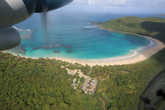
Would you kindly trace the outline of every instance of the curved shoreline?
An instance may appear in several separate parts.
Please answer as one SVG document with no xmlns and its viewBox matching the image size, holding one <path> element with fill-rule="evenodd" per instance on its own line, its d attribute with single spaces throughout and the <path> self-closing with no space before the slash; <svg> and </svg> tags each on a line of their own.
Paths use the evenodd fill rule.
<svg viewBox="0 0 165 110">
<path fill-rule="evenodd" d="M 101 66 L 110 65 L 121 65 L 134 64 L 145 60 L 149 58 L 153 55 L 155 54 L 164 48 L 165 48 L 165 44 L 156 39 L 154 39 L 150 37 L 146 36 L 139 35 L 137 36 L 144 37 L 150 41 L 150 44 L 146 46 L 141 49 L 133 50 L 130 54 L 122 56 L 110 58 L 96 59 L 76 59 L 72 58 L 52 57 L 47 57 L 44 59 L 52 59 L 59 60 L 71 63 L 73 64 L 76 63 L 83 65 L 95 66 L 97 65 Z M 25 58 L 38 59 L 40 58 L 32 57 L 28 57 L 17 54 L 11 52 L 7 52 L 7 53 L 11 53 L 13 55 Z"/>
<path fill-rule="evenodd" d="M 142 36 L 140 37 L 144 37 L 148 39 L 149 41 L 150 39 L 150 43 L 149 45 L 144 47 L 141 49 L 137 50 L 133 50 L 130 54 L 122 56 L 110 58 L 96 59 L 79 59 L 65 58 L 49 57 L 49 59 L 55 59 L 65 61 L 71 63 L 76 63 L 84 65 L 94 66 L 99 65 L 99 66 L 112 65 L 121 65 L 134 64 L 145 60 L 149 58 L 164 48 L 165 48 L 165 44 L 161 42 L 158 40 L 154 39 L 150 37 L 144 36 Z"/>
</svg>

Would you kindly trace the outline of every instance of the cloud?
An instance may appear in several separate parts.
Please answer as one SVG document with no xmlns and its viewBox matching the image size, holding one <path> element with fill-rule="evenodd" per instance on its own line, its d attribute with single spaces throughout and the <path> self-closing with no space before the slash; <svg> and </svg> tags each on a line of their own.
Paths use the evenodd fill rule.
<svg viewBox="0 0 165 110">
<path fill-rule="evenodd" d="M 153 8 L 151 7 L 158 8 L 164 8 L 165 2 L 165 0 L 129 0 L 126 2 L 128 3 L 124 5 L 126 6 L 133 7 L 148 7 Z"/>
<path fill-rule="evenodd" d="M 74 10 L 90 11 L 104 12 L 119 13 L 151 13 L 165 13 L 164 11 L 165 9 L 165 0 L 74 0 L 74 1 L 70 7 L 71 8 Z"/>
<path fill-rule="evenodd" d="M 106 7 L 124 7 L 122 6 L 127 7 L 148 7 L 152 8 L 150 7 L 164 8 L 165 6 L 165 0 L 74 0 L 75 3 L 87 5 L 103 6 Z"/>
<path fill-rule="evenodd" d="M 107 5 L 112 6 L 121 6 L 126 4 L 128 0 L 107 0 Z"/>
<path fill-rule="evenodd" d="M 74 0 L 75 3 L 83 4 L 94 5 L 121 5 L 125 4 L 128 0 Z"/>
</svg>

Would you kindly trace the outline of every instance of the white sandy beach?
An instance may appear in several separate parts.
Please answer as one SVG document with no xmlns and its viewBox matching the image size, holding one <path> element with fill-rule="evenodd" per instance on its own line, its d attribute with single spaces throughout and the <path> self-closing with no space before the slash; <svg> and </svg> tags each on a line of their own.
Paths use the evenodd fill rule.
<svg viewBox="0 0 165 110">
<path fill-rule="evenodd" d="M 161 42 L 158 40 L 154 39 L 150 37 L 145 36 L 141 36 L 139 37 L 144 37 L 148 39 L 149 41 L 150 39 L 150 44 L 147 46 L 143 48 L 132 51 L 130 54 L 118 57 L 109 58 L 101 59 L 80 59 L 66 58 L 50 57 L 47 59 L 54 59 L 64 61 L 71 63 L 77 63 L 79 64 L 93 66 L 98 65 L 102 66 L 109 65 L 119 65 L 134 64 L 145 60 L 149 58 L 153 55 L 155 54 L 164 48 L 165 48 L 165 44 Z M 28 57 L 22 56 L 12 53 L 10 53 L 16 56 L 24 57 L 25 58 L 30 58 Z M 38 58 L 31 58 L 34 59 L 40 59 Z"/>
<path fill-rule="evenodd" d="M 65 61 L 71 63 L 77 63 L 79 64 L 93 66 L 98 65 L 102 66 L 109 65 L 121 65 L 134 64 L 145 60 L 149 58 L 164 48 L 165 48 L 165 44 L 161 42 L 158 40 L 151 38 L 152 37 L 142 36 L 150 40 L 150 44 L 147 46 L 141 49 L 133 51 L 128 55 L 117 57 L 112 58 L 98 59 L 93 59 L 89 60 L 75 59 L 61 58 L 51 57 L 48 59 L 55 59 Z"/>
</svg>

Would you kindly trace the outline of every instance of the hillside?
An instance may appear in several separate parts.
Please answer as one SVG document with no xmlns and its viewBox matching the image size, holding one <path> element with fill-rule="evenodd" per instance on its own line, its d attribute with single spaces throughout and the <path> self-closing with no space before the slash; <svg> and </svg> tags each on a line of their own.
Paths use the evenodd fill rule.
<svg viewBox="0 0 165 110">
<path fill-rule="evenodd" d="M 151 58 L 143 62 L 136 64 L 121 66 L 103 66 L 105 67 L 97 66 L 93 67 L 78 65 L 80 64 L 71 64 L 64 62 L 55 60 L 41 59 L 35 60 L 31 59 L 27 59 L 13 56 L 9 54 L 0 53 L 0 109 L 5 110 L 42 110 L 91 110 L 136 110 L 139 98 L 139 96 L 142 92 L 149 81 L 158 73 L 164 69 L 165 61 L 165 50 L 163 50 Z M 72 76 L 68 74 L 67 69 L 68 68 L 73 71 L 76 70 L 80 70 L 86 75 L 98 80 L 98 83 L 96 93 L 92 95 L 85 94 L 80 88 L 82 86 L 83 80 L 80 80 L 80 84 L 76 90 L 72 87 L 74 79 L 79 77 L 76 75 Z"/>
<path fill-rule="evenodd" d="M 123 17 L 125 18 L 120 18 L 113 20 L 105 22 L 106 23 L 99 24 L 102 28 L 113 31 L 117 31 L 130 33 L 143 35 L 150 36 L 154 38 L 158 39 L 164 42 L 165 42 L 165 19 L 161 18 L 146 18 L 130 17 Z"/>
</svg>

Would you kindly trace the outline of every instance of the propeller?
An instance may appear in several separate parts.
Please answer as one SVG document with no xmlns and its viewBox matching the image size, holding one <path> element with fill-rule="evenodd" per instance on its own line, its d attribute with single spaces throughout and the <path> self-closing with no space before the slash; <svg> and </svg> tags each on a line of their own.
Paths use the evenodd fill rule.
<svg viewBox="0 0 165 110">
<path fill-rule="evenodd" d="M 41 21 L 44 33 L 45 37 L 49 36 L 48 35 L 48 18 L 47 20 L 48 15 L 47 12 L 43 12 L 42 14 L 41 12 Z"/>
<path fill-rule="evenodd" d="M 3 50 L 13 48 L 19 45 L 21 39 L 17 29 L 16 29 L 12 27 L 11 26 L 20 22 L 24 20 L 34 13 L 41 13 L 41 18 L 42 24 L 44 31 L 45 36 L 47 36 L 48 21 L 47 16 L 48 16 L 47 12 L 62 7 L 67 4 L 73 1 L 74 0 L 0 0 L 0 19 L 1 17 L 0 24 L 0 50 Z"/>
<path fill-rule="evenodd" d="M 48 26 L 48 16 L 47 12 L 51 10 L 52 10 L 62 7 L 67 4 L 73 1 L 74 0 L 37 0 L 36 3 L 35 12 L 37 13 L 41 13 L 41 20 L 43 27 L 45 36 L 47 36 Z"/>
<path fill-rule="evenodd" d="M 24 0 L 25 3 L 28 9 L 29 13 L 35 13 L 33 12 L 38 13 L 42 14 L 41 15 L 41 21 L 43 28 L 45 38 L 47 35 L 48 37 L 48 11 L 54 10 L 64 6 L 69 3 L 73 1 L 74 0 Z"/>
<path fill-rule="evenodd" d="M 73 1 L 74 0 L 37 0 L 36 3 L 35 12 L 37 13 L 41 13 L 41 20 L 43 31 L 43 33 L 45 37 L 46 42 L 47 42 L 47 38 L 46 38 L 48 35 L 48 11 L 56 9 L 62 7 L 67 4 Z"/>
</svg>

